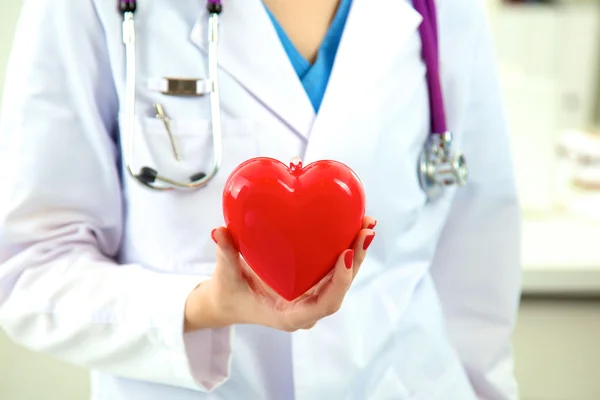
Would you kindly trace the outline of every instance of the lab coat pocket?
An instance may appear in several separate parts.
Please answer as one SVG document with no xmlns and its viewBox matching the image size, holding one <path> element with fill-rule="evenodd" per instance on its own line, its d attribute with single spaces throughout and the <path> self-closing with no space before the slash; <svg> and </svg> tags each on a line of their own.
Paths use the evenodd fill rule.
<svg viewBox="0 0 600 400">
<path fill-rule="evenodd" d="M 137 234 L 126 236 L 125 251 L 132 254 L 147 266 L 172 272 L 208 274 L 206 263 L 212 264 L 215 255 L 214 244 L 210 238 L 211 230 L 223 224 L 221 199 L 224 184 L 230 173 L 242 162 L 258 155 L 255 121 L 246 119 L 222 118 L 222 163 L 217 173 L 204 187 L 193 190 L 154 191 L 126 176 L 125 192 L 126 214 L 126 228 Z M 137 117 L 132 158 L 134 172 L 145 166 L 155 169 L 162 176 L 182 182 L 189 182 L 190 176 L 199 172 L 209 173 L 213 164 L 213 150 L 212 127 L 210 120 L 202 119 L 183 119 L 170 121 L 172 143 L 163 121 L 147 117 Z M 127 138 L 123 136 L 123 152 L 127 152 Z M 179 156 L 179 161 L 174 155 L 173 144 Z"/>
<path fill-rule="evenodd" d="M 140 117 L 137 121 L 135 144 L 133 158 L 140 161 L 136 168 L 147 166 L 156 170 L 163 176 L 183 182 L 189 182 L 191 176 L 202 172 L 208 174 L 213 169 L 215 142 L 213 138 L 211 119 L 185 119 L 171 120 L 168 125 L 163 121 L 156 118 Z M 222 121 L 222 164 L 220 170 L 221 174 L 231 172 L 239 163 L 257 155 L 257 143 L 254 133 L 254 121 L 246 119 L 224 119 Z"/>
</svg>

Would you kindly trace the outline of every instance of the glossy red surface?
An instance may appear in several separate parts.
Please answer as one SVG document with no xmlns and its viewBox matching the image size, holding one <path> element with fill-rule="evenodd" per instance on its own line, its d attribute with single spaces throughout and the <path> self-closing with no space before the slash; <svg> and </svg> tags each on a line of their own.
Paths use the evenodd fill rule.
<svg viewBox="0 0 600 400">
<path fill-rule="evenodd" d="M 277 160 L 266 158 L 254 158 L 243 163 L 234 170 L 226 182 L 223 194 L 223 210 L 226 225 L 242 256 L 261 279 L 284 299 L 291 301 L 304 293 L 329 273 L 344 250 L 352 247 L 353 241 L 360 230 L 365 211 L 365 196 L 363 187 L 357 175 L 347 166 L 339 162 L 326 160 L 314 162 L 303 167 L 299 160 L 294 161 L 288 166 Z"/>
</svg>

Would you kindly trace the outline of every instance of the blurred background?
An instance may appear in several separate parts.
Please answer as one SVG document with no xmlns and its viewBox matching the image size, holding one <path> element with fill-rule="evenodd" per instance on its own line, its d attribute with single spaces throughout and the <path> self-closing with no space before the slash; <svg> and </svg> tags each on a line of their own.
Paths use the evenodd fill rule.
<svg viewBox="0 0 600 400">
<path fill-rule="evenodd" d="M 515 339 L 516 367 L 523 400 L 600 400 L 600 0 L 511 1 L 486 0 L 495 39 L 506 108 L 509 120 L 520 195 L 525 218 L 523 228 L 523 297 Z M 14 346 L 0 332 L 0 400 L 84 400 L 88 398 L 88 376 L 85 370 L 74 368 Z M 0 0 L 0 77 L 4 78 L 6 61 L 22 0 Z"/>
</svg>

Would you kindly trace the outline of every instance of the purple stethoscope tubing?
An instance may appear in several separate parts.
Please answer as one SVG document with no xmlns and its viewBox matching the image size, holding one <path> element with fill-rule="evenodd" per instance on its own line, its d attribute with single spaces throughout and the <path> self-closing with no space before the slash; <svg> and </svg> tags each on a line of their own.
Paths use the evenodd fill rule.
<svg viewBox="0 0 600 400">
<path fill-rule="evenodd" d="M 441 134 L 447 131 L 445 111 L 443 96 L 441 87 L 439 65 L 439 49 L 437 19 L 435 0 L 413 0 L 413 7 L 422 15 L 423 19 L 419 29 L 422 45 L 422 55 L 427 68 L 426 77 L 428 85 L 431 119 L 431 133 L 436 134 Z"/>
<path fill-rule="evenodd" d="M 422 16 L 422 21 L 418 29 L 421 39 L 423 60 L 426 67 L 426 78 L 429 96 L 430 116 L 430 133 L 419 158 L 417 170 L 420 184 L 429 201 L 438 198 L 444 193 L 444 188 L 455 185 L 460 186 L 466 185 L 468 178 L 468 168 L 464 155 L 459 152 L 452 153 L 453 135 L 448 129 L 446 118 L 443 94 L 441 85 L 439 59 L 439 35 L 435 0 L 412 0 L 414 9 Z"/>
</svg>

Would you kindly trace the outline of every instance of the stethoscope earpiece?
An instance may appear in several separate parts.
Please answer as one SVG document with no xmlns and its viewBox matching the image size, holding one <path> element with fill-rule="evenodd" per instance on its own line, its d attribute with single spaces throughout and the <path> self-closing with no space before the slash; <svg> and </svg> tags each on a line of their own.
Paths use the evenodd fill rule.
<svg viewBox="0 0 600 400">
<path fill-rule="evenodd" d="M 209 13 L 214 14 L 220 14 L 222 11 L 222 7 L 221 0 L 208 0 L 207 3 L 207 9 Z"/>
</svg>

